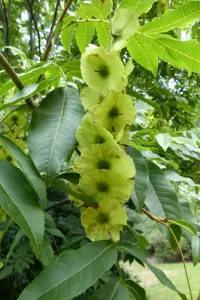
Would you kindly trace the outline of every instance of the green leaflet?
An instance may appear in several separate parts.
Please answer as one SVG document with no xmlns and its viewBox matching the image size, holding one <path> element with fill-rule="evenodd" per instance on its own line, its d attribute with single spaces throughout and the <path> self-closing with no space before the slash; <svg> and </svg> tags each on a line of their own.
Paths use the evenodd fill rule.
<svg viewBox="0 0 200 300">
<path fill-rule="evenodd" d="M 196 235 L 197 233 L 194 227 L 195 226 L 193 226 L 189 223 L 183 220 L 177 220 L 173 221 L 169 220 L 169 222 L 168 220 L 169 224 L 173 224 L 179 226 L 184 229 L 189 231 L 192 235 Z"/>
<path fill-rule="evenodd" d="M 166 153 L 166 151 L 171 144 L 172 143 L 172 139 L 170 134 L 166 133 L 159 133 L 161 134 L 157 134 L 155 137 L 158 143 L 163 149 Z"/>
<path fill-rule="evenodd" d="M 51 85 L 58 79 L 61 77 L 59 76 L 55 76 L 57 77 L 50 78 L 43 80 L 39 83 L 35 84 L 31 84 L 26 87 L 20 91 L 15 94 L 9 101 L 9 102 L 0 106 L 0 111 L 5 110 L 5 109 L 14 105 L 21 101 L 31 97 L 39 93 L 46 88 Z"/>
<path fill-rule="evenodd" d="M 24 86 L 28 86 L 28 85 L 36 82 L 39 76 L 48 70 L 53 70 L 58 68 L 59 67 L 52 63 L 47 63 L 43 64 L 39 63 L 30 68 L 26 73 L 20 74 L 18 75 Z M 10 80 L 1 86 L 0 91 L 0 97 L 4 95 L 10 89 L 15 86 L 14 82 Z M 42 84 L 42 83 L 43 82 L 39 83 Z"/>
<path fill-rule="evenodd" d="M 196 218 L 193 215 L 191 210 L 190 205 L 185 199 L 179 199 L 180 203 L 180 206 L 182 219 L 190 224 L 194 227 L 196 231 L 200 232 L 200 225 Z"/>
<path fill-rule="evenodd" d="M 193 263 L 195 267 L 199 262 L 200 258 L 200 238 L 196 236 L 193 236 L 192 239 L 192 249 Z"/>
<path fill-rule="evenodd" d="M 102 6 L 102 4 L 100 0 L 94 0 L 90 3 L 81 1 L 79 3 L 80 7 L 77 12 L 78 12 L 78 14 L 81 18 L 86 19 L 91 18 L 92 16 L 98 19 L 104 19 L 109 15 L 111 10 L 112 10 L 112 5 L 113 5 L 111 0 L 106 0 Z"/>
<path fill-rule="evenodd" d="M 163 271 L 155 267 L 149 263 L 144 254 L 143 251 L 132 245 L 127 243 L 119 243 L 117 246 L 118 251 L 123 252 L 129 253 L 130 254 L 137 258 L 147 265 L 147 266 L 154 274 L 161 283 L 170 289 L 178 293 L 182 300 L 187 300 L 186 296 L 176 289 L 176 288 L 170 280 L 168 279 Z"/>
<path fill-rule="evenodd" d="M 29 238 L 34 249 L 36 253 L 38 253 L 39 247 L 42 243 L 44 231 L 44 216 L 43 212 L 39 206 L 37 202 L 37 198 L 36 194 L 22 172 L 7 161 L 0 161 L 0 205 L 21 228 L 24 232 Z"/>
<path fill-rule="evenodd" d="M 172 220 L 177 220 L 181 219 L 181 214 L 180 207 L 176 193 L 172 185 L 161 169 L 156 165 L 148 160 L 147 166 L 149 171 L 149 177 L 150 181 L 149 185 L 149 189 L 146 195 L 145 203 L 148 208 L 152 214 L 158 217 L 165 218 L 167 217 Z M 172 235 L 169 230 L 165 227 L 159 223 L 159 228 L 166 237 L 170 243 L 173 249 L 177 249 L 177 245 Z M 181 235 L 181 228 L 175 225 L 171 225 L 171 228 L 176 236 L 177 240 L 179 240 Z"/>
<path fill-rule="evenodd" d="M 61 33 L 61 38 L 63 46 L 67 52 L 69 52 L 71 55 L 71 44 L 74 37 L 75 30 L 76 26 L 74 23 L 73 25 L 69 25 L 71 26 L 65 28 Z"/>
<path fill-rule="evenodd" d="M 100 300 L 104 299 L 109 300 L 129 300 L 129 293 L 127 287 L 121 282 L 120 278 L 113 278 L 94 293 L 88 300 Z"/>
<path fill-rule="evenodd" d="M 76 40 L 79 48 L 82 54 L 85 50 L 85 49 L 91 41 L 94 35 L 95 31 L 95 23 L 93 22 L 84 22 L 82 23 L 78 23 L 77 27 L 76 28 Z"/>
<path fill-rule="evenodd" d="M 134 191 L 131 196 L 131 198 L 135 205 L 138 211 L 141 212 L 141 211 L 143 207 L 146 195 L 149 185 L 149 174 L 145 160 L 145 159 L 140 152 L 134 148 L 130 146 L 129 145 L 126 149 L 127 154 L 132 157 L 136 167 L 136 175 L 135 180 Z"/>
<path fill-rule="evenodd" d="M 54 258 L 54 254 L 53 249 L 50 243 L 48 238 L 45 236 L 42 244 L 40 248 L 40 251 L 38 259 L 42 264 L 44 267 L 48 266 L 52 262 Z"/>
<path fill-rule="evenodd" d="M 76 145 L 75 131 L 79 125 L 83 115 L 83 109 L 81 105 L 78 92 L 75 88 L 64 87 L 62 88 L 58 88 L 49 93 L 41 103 L 40 107 L 35 110 L 33 114 L 28 140 L 30 155 L 36 166 L 40 172 L 45 172 L 48 179 L 53 176 L 59 169 L 64 160 L 69 160 Z"/>
<path fill-rule="evenodd" d="M 188 185 L 193 186 L 198 186 L 198 185 L 194 183 L 194 181 L 190 178 L 181 176 L 177 173 L 169 169 L 165 169 L 167 170 L 164 170 L 165 176 L 167 176 L 168 177 L 170 181 L 175 182 L 186 182 Z"/>
<path fill-rule="evenodd" d="M 200 45 L 196 40 L 184 41 L 180 41 L 172 38 L 166 35 L 158 34 L 153 35 L 153 34 L 149 37 L 155 41 L 156 41 L 157 45 L 156 49 L 157 53 L 164 61 L 168 61 L 169 63 L 175 67 L 187 69 L 189 73 L 194 72 L 200 73 Z"/>
<path fill-rule="evenodd" d="M 152 40 L 151 43 L 147 42 L 146 38 L 142 35 L 139 33 L 135 33 L 128 43 L 127 48 L 130 54 L 134 59 L 136 62 L 152 72 L 155 77 L 157 73 L 158 63 L 158 56 L 155 50 L 155 48 Z"/>
<path fill-rule="evenodd" d="M 128 280 L 124 282 L 126 283 L 125 284 L 128 289 L 133 297 L 134 297 L 134 300 L 147 300 L 147 296 L 145 290 L 139 285 L 133 281 L 129 280 Z"/>
<path fill-rule="evenodd" d="M 149 70 L 155 75 L 157 71 L 157 62 L 159 57 L 165 61 L 169 62 L 173 66 L 179 68 L 188 69 L 189 73 L 194 72 L 200 73 L 200 44 L 196 40 L 184 41 L 177 40 L 167 35 L 161 34 L 144 34 L 137 32 L 130 40 L 127 47 L 128 51 L 137 62 L 138 63 Z"/>
<path fill-rule="evenodd" d="M 120 6 L 120 8 L 131 8 L 136 11 L 137 15 L 139 16 L 144 13 L 148 12 L 152 6 L 154 2 L 158 1 L 156 0 L 122 0 Z"/>
<path fill-rule="evenodd" d="M 139 248 L 143 249 L 143 251 L 146 247 L 147 246 L 147 242 L 146 238 L 136 232 L 131 226 L 127 224 L 126 226 L 125 224 L 125 226 L 133 236 L 134 238 L 137 242 L 139 246 Z"/>
<path fill-rule="evenodd" d="M 15 236 L 10 247 L 8 254 L 6 256 L 5 262 L 5 266 L 6 266 L 14 250 L 18 244 L 21 238 L 23 237 L 24 233 L 21 229 L 20 229 Z"/>
<path fill-rule="evenodd" d="M 154 18 L 151 22 L 149 22 L 143 27 L 142 32 L 145 33 L 153 33 L 166 32 L 175 28 L 183 28 L 200 18 L 200 5 L 199 1 L 188 1 L 188 2 L 183 5 L 183 6 L 178 8 L 174 10 L 167 10 L 159 19 L 158 17 Z"/>
<path fill-rule="evenodd" d="M 19 297 L 18 300 L 37 300 L 35 299 L 44 300 L 46 299 L 51 300 L 55 299 L 64 300 L 69 300 L 79 295 L 96 282 L 98 278 L 102 276 L 106 271 L 110 269 L 117 259 L 117 250 L 110 242 L 102 241 L 91 243 L 77 250 L 68 251 L 64 253 L 49 266 L 45 268 L 41 274 L 25 289 Z"/>
<path fill-rule="evenodd" d="M 78 184 L 80 179 L 80 174 L 73 172 L 68 171 L 70 172 L 66 172 L 59 174 L 60 175 L 56 178 L 61 178 L 62 180 L 62 178 L 66 180 L 75 184 Z"/>
<path fill-rule="evenodd" d="M 177 196 L 173 187 L 169 180 L 164 174 L 162 170 L 156 165 L 148 160 L 147 165 L 149 171 L 149 175 L 150 183 L 149 190 L 146 197 L 145 203 L 151 212 L 153 214 L 158 217 L 159 217 L 163 218 L 168 217 L 172 220 L 181 219 L 180 205 L 179 204 Z"/>
<path fill-rule="evenodd" d="M 96 31 L 98 39 L 98 42 L 100 46 L 107 47 L 109 43 L 109 35 L 110 25 L 111 24 L 107 23 L 96 22 Z"/>
<path fill-rule="evenodd" d="M 63 46 L 67 52 L 71 53 L 71 44 L 74 36 L 76 24 L 77 20 L 76 17 L 72 16 L 67 16 L 63 21 L 61 32 L 61 39 Z"/>
<path fill-rule="evenodd" d="M 39 173 L 29 156 L 28 156 L 18 147 L 10 140 L 4 136 L 0 135 L 0 141 L 3 145 L 10 153 L 12 157 L 16 160 L 21 170 L 24 174 L 29 183 L 38 195 L 40 199 L 41 207 L 45 207 L 47 199 L 46 198 L 46 188 L 42 178 Z"/>
</svg>

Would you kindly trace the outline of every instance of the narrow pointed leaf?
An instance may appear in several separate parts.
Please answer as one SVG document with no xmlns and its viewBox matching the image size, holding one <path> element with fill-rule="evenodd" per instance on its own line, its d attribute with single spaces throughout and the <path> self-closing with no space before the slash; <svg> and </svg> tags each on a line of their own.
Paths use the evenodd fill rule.
<svg viewBox="0 0 200 300">
<path fill-rule="evenodd" d="M 109 35 L 110 25 L 109 23 L 105 23 L 97 22 L 96 25 L 96 31 L 98 39 L 99 45 L 105 47 L 107 47 L 109 43 Z"/>
<path fill-rule="evenodd" d="M 145 33 L 151 33 L 166 32 L 173 29 L 178 28 L 183 28 L 200 18 L 200 5 L 199 1 L 189 1 L 182 6 L 174 10 L 166 10 L 166 11 L 160 18 L 156 17 L 152 21 L 147 23 L 143 28 L 142 32 Z"/>
<path fill-rule="evenodd" d="M 132 157 L 136 167 L 136 175 L 135 180 L 134 191 L 131 196 L 131 198 L 135 205 L 138 211 L 141 212 L 141 211 L 143 207 L 146 196 L 146 192 L 148 191 L 149 185 L 149 174 L 145 160 L 145 159 L 140 152 L 134 148 L 130 146 L 129 145 L 126 149 L 127 154 Z"/>
<path fill-rule="evenodd" d="M 88 300 L 100 300 L 104 299 L 109 300 L 129 300 L 129 293 L 127 287 L 123 284 L 121 282 L 120 278 L 114 278 L 109 281 L 109 282 L 105 284 L 92 295 Z"/>
<path fill-rule="evenodd" d="M 194 227 L 196 231 L 200 232 L 200 224 L 194 216 L 191 210 L 189 203 L 185 200 L 181 200 L 180 203 L 181 213 L 182 219 L 190 224 Z"/>
<path fill-rule="evenodd" d="M 151 212 L 153 214 L 158 217 L 164 218 L 167 217 L 172 220 L 177 220 L 181 219 L 180 205 L 179 204 L 177 196 L 173 187 L 169 180 L 164 174 L 162 170 L 156 165 L 148 160 L 147 167 L 148 165 L 150 183 L 149 190 L 146 198 L 145 203 Z"/>
<path fill-rule="evenodd" d="M 130 8 L 134 10 L 135 10 L 138 15 L 139 16 L 144 13 L 148 12 L 152 6 L 154 2 L 158 1 L 156 0 L 122 0 L 120 6 L 120 8 Z"/>
<path fill-rule="evenodd" d="M 41 63 L 38 64 L 34 65 L 34 68 L 30 68 L 27 72 L 20 74 L 18 74 L 18 76 L 24 85 L 24 86 L 28 86 L 29 84 L 36 83 L 39 76 L 48 70 L 52 70 L 59 67 L 52 63 L 46 63 L 41 65 Z M 14 82 L 11 80 L 1 86 L 0 91 L 0 97 L 4 95 L 8 90 L 15 86 Z M 42 83 L 43 82 L 39 83 L 42 84 Z M 46 81 L 45 79 L 44 81 Z"/>
<path fill-rule="evenodd" d="M 147 296 L 145 290 L 139 285 L 135 282 L 130 280 L 125 281 L 125 284 L 132 296 L 133 296 L 134 300 L 147 300 Z"/>
<path fill-rule="evenodd" d="M 155 267 L 149 263 L 144 254 L 143 251 L 142 251 L 136 247 L 130 244 L 123 243 L 117 245 L 117 249 L 121 252 L 125 252 L 130 254 L 139 259 L 150 269 L 161 283 L 170 289 L 174 291 L 179 294 L 179 295 L 183 300 L 187 300 L 186 296 L 179 291 L 178 291 L 174 285 L 170 280 L 165 274 L 163 271 Z"/>
<path fill-rule="evenodd" d="M 18 147 L 10 140 L 4 136 L 0 135 L 0 141 L 3 145 L 10 153 L 12 157 L 16 160 L 21 170 L 30 184 L 38 195 L 40 199 L 41 203 L 41 206 L 44 208 L 46 204 L 47 199 L 46 198 L 46 188 L 42 178 L 39 173 L 30 157 L 28 156 Z"/>
<path fill-rule="evenodd" d="M 71 54 L 71 48 L 73 37 L 74 39 L 76 25 L 74 24 L 72 25 L 71 25 L 62 30 L 61 34 L 61 38 L 62 44 L 66 51 Z"/>
<path fill-rule="evenodd" d="M 159 133 L 161 134 L 157 134 L 155 137 L 158 143 L 163 149 L 165 152 L 171 144 L 172 143 L 172 139 L 170 134 L 166 133 Z"/>
<path fill-rule="evenodd" d="M 177 220 L 181 219 L 181 214 L 180 207 L 177 196 L 173 187 L 168 178 L 164 174 L 162 170 L 155 164 L 149 161 L 147 164 L 149 172 L 149 178 L 150 180 L 149 189 L 146 195 L 145 203 L 148 208 L 152 214 L 158 217 L 163 218 L 168 218 L 172 220 Z M 162 225 L 158 223 L 158 227 L 168 240 L 174 250 L 178 247 L 172 235 L 168 229 Z M 177 240 L 180 240 L 181 234 L 181 228 L 175 225 L 171 225 L 171 228 L 176 236 Z"/>
<path fill-rule="evenodd" d="M 139 57 L 137 49 L 135 51 L 134 46 L 136 47 L 135 40 L 131 45 L 132 38 L 129 42 L 128 46 L 128 50 L 133 57 L 136 56 L 136 61 L 144 67 L 148 69 L 153 72 L 153 68 L 151 67 L 150 63 L 159 57 L 163 60 L 169 62 L 173 66 L 179 68 L 188 69 L 189 73 L 193 72 L 200 73 L 200 44 L 196 40 L 182 41 L 175 39 L 170 36 L 162 34 L 144 34 L 137 32 L 138 35 L 142 35 L 139 38 L 141 45 L 147 45 L 149 46 L 143 46 L 148 48 L 150 55 L 145 55 L 145 53 L 141 55 L 141 58 Z M 138 39 L 137 35 L 135 39 Z"/>
<path fill-rule="evenodd" d="M 56 178 L 61 178 L 62 180 L 62 178 L 66 180 L 75 184 L 78 184 L 80 179 L 80 174 L 73 172 L 66 172 L 59 174 L 60 175 Z"/>
<path fill-rule="evenodd" d="M 198 263 L 200 259 L 200 238 L 196 236 L 193 236 L 192 239 L 192 249 L 193 263 L 195 267 Z"/>
<path fill-rule="evenodd" d="M 51 300 L 59 299 L 60 300 L 67 300 L 72 299 L 82 293 L 96 282 L 106 271 L 110 269 L 115 262 L 117 257 L 117 250 L 110 242 L 102 241 L 91 243 L 77 250 L 68 251 L 64 253 L 42 272 L 22 293 L 17 300 L 37 300 L 35 299 L 44 300 L 46 299 Z"/>
<path fill-rule="evenodd" d="M 95 31 L 95 23 L 91 22 L 82 22 L 84 23 L 79 23 L 76 28 L 76 40 L 79 48 L 81 52 L 82 53 L 83 53 L 88 45 L 91 41 L 94 35 Z"/>
<path fill-rule="evenodd" d="M 24 232 L 29 238 L 36 252 L 38 252 L 39 247 L 42 243 L 44 231 L 44 214 L 39 205 L 37 200 L 37 196 L 35 192 L 21 171 L 8 162 L 6 161 L 0 161 L 0 205 L 21 228 Z"/>
<path fill-rule="evenodd" d="M 91 3 L 84 1 L 80 1 L 79 3 L 80 7 L 78 10 L 78 14 L 81 18 L 86 19 L 91 18 L 92 16 L 96 18 L 97 19 L 104 19 L 109 15 L 111 10 L 112 10 L 112 5 L 113 5 L 111 0 L 106 0 L 102 5 L 102 2 L 98 0 L 94 0 L 90 2 Z"/>
<path fill-rule="evenodd" d="M 175 67 L 180 68 L 187 69 L 190 73 L 193 72 L 200 73 L 200 44 L 195 40 L 183 41 L 177 40 L 166 35 L 160 34 L 149 34 L 148 37 L 150 37 L 151 41 L 150 43 L 152 44 L 152 41 L 156 42 L 157 46 L 155 49 L 157 53 L 157 55 L 161 57 L 163 60 L 168 62 Z"/>
<path fill-rule="evenodd" d="M 145 249 L 147 245 L 147 241 L 146 238 L 141 235 L 138 234 L 130 225 L 126 225 L 126 227 L 129 231 L 134 237 L 138 243 L 138 244 L 141 249 Z"/>
<path fill-rule="evenodd" d="M 169 220 L 169 224 L 173 224 L 179 226 L 184 229 L 188 230 L 192 233 L 190 234 L 194 234 L 196 235 L 197 233 L 194 227 L 189 223 L 183 220 L 177 220 L 173 221 Z"/>
<path fill-rule="evenodd" d="M 79 125 L 83 115 L 83 110 L 77 90 L 74 88 L 63 87 L 54 90 L 50 93 L 47 96 L 42 102 L 39 108 L 34 111 L 31 124 L 31 128 L 29 133 L 28 140 L 30 155 L 38 170 L 46 173 L 48 179 L 54 175 L 59 169 L 64 160 L 69 160 L 76 145 L 75 131 Z"/>
<path fill-rule="evenodd" d="M 39 83 L 31 84 L 26 87 L 20 91 L 15 94 L 10 100 L 9 102 L 4 104 L 0 106 L 0 111 L 1 111 L 18 103 L 21 101 L 31 97 L 39 93 L 46 88 L 54 83 L 59 77 L 59 76 L 51 78 L 50 78 L 43 80 Z"/>
<path fill-rule="evenodd" d="M 113 2 L 112 0 L 106 0 L 103 6 L 101 2 L 102 1 L 97 0 L 93 0 L 91 4 L 92 6 L 92 14 L 95 18 L 100 19 L 104 19 L 109 15 L 111 10 L 112 10 Z"/>
<path fill-rule="evenodd" d="M 44 267 L 48 266 L 52 262 L 54 258 L 54 254 L 53 249 L 50 243 L 48 238 L 45 236 L 42 244 L 40 248 L 40 251 L 38 259 L 42 264 Z"/>
<path fill-rule="evenodd" d="M 21 238 L 23 237 L 24 233 L 22 230 L 19 230 L 15 236 L 10 247 L 8 254 L 6 256 L 5 262 L 5 266 L 6 266 L 14 250 L 18 244 Z"/>
</svg>

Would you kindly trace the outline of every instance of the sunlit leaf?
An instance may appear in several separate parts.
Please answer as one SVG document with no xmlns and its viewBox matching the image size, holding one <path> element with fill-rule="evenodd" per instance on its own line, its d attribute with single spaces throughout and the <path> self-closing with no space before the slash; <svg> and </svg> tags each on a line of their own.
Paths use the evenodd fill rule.
<svg viewBox="0 0 200 300">
<path fill-rule="evenodd" d="M 135 33 L 128 43 L 127 48 L 131 56 L 133 57 L 136 62 L 152 72 L 155 77 L 157 73 L 158 63 L 158 56 L 152 44 L 154 42 L 148 43 L 146 40 L 144 36 L 138 33 Z"/>
<path fill-rule="evenodd" d="M 183 28 L 200 18 L 200 5 L 199 1 L 188 1 L 182 6 L 174 10 L 166 10 L 166 11 L 160 18 L 156 17 L 152 21 L 147 23 L 143 28 L 142 32 L 145 33 L 153 33 L 166 32 L 171 30 L 175 28 Z"/>
<path fill-rule="evenodd" d="M 79 48 L 82 53 L 83 53 L 88 45 L 91 41 L 95 32 L 95 24 L 92 22 L 82 22 L 84 23 L 79 23 L 76 28 L 76 40 Z"/>
<path fill-rule="evenodd" d="M 154 2 L 157 2 L 157 0 L 122 0 L 120 4 L 120 7 L 126 8 L 130 8 L 134 10 L 135 10 L 139 17 L 142 13 L 145 13 L 149 11 L 152 6 Z"/>
<path fill-rule="evenodd" d="M 161 134 L 157 134 L 155 137 L 158 143 L 163 149 L 165 152 L 171 144 L 172 140 L 171 135 L 167 133 L 159 133 Z"/>
</svg>

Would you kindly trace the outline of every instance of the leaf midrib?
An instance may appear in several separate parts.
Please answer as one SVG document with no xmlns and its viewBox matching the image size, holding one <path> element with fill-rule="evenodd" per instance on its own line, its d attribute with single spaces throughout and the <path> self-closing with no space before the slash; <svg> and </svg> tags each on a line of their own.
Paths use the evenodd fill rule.
<svg viewBox="0 0 200 300">
<path fill-rule="evenodd" d="M 59 121 L 57 125 L 56 131 L 54 136 L 52 145 L 50 155 L 49 164 L 48 162 L 48 167 L 47 176 L 49 177 L 50 170 L 51 166 L 52 157 L 52 153 L 54 149 L 54 145 L 56 140 L 57 134 L 58 136 L 58 131 L 60 127 L 61 122 L 64 112 L 65 103 L 66 101 L 67 90 L 65 87 L 65 92 L 64 96 L 63 103 L 60 115 Z"/>
<path fill-rule="evenodd" d="M 158 39 L 157 39 L 145 34 L 141 34 L 143 33 L 137 31 L 136 33 L 138 33 L 150 39 L 151 40 L 152 40 L 164 48 L 168 48 L 168 49 L 173 51 L 183 56 L 185 56 L 185 57 L 198 63 L 200 63 L 200 60 L 198 60 L 182 52 L 178 51 L 178 50 L 173 48 L 173 47 L 168 46 L 170 45 L 164 45 L 161 43 L 159 43 Z M 160 37 L 159 39 L 165 39 L 161 37 Z M 177 41 L 176 39 L 175 42 Z"/>
<path fill-rule="evenodd" d="M 145 33 L 161 32 L 164 32 L 163 29 L 169 26 L 173 26 L 177 23 L 181 21 L 179 20 L 180 21 L 176 21 L 172 23 L 168 23 L 168 24 L 160 28 L 160 31 L 159 28 L 156 28 L 148 30 L 144 30 Z M 197 11 L 193 13 L 192 12 L 189 16 L 185 16 L 185 14 L 183 19 L 180 20 L 182 21 L 187 20 L 188 17 L 192 17 L 191 16 L 200 12 L 200 8 L 199 11 Z M 153 22 L 152 20 L 152 23 L 154 26 Z"/>
<path fill-rule="evenodd" d="M 89 263 L 85 265 L 80 269 L 72 274 L 70 274 L 70 276 L 66 278 L 57 285 L 54 286 L 50 289 L 49 289 L 39 296 L 40 297 L 44 296 L 47 293 L 61 284 L 66 281 L 70 278 L 74 276 L 78 273 L 85 269 L 86 268 L 91 264 L 102 255 L 103 255 L 103 253 L 107 251 L 110 248 L 114 246 L 112 244 L 110 245 L 99 254 Z M 37 297 L 36 299 L 38 299 Z"/>
<path fill-rule="evenodd" d="M 38 249 L 37 242 L 37 240 L 36 240 L 33 232 L 30 226 L 29 225 L 29 224 L 26 218 L 21 210 L 14 200 L 7 191 L 2 185 L 1 183 L 0 186 L 8 197 L 12 200 L 14 204 L 20 212 L 24 219 L 25 219 L 29 229 L 31 233 L 35 243 L 36 249 Z M 25 234 L 26 234 L 26 233 L 22 227 L 21 228 Z"/>
</svg>

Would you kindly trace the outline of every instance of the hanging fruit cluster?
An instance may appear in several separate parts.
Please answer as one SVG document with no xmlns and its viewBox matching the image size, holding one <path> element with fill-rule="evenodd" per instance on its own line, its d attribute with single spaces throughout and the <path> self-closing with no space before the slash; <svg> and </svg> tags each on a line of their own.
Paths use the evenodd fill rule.
<svg viewBox="0 0 200 300">
<path fill-rule="evenodd" d="M 125 88 L 127 84 L 127 77 L 133 69 L 133 65 L 130 61 L 124 66 L 118 55 L 115 51 L 107 53 L 103 47 L 98 47 L 91 45 L 82 56 L 81 61 L 81 70 L 83 79 L 88 86 L 82 90 L 81 95 L 82 103 L 86 111 L 86 113 L 80 126 L 77 131 L 77 139 L 82 154 L 74 160 L 74 165 L 75 169 L 81 176 L 78 186 L 75 189 L 83 192 L 94 199 L 94 204 L 90 207 L 82 207 L 81 211 L 82 217 L 82 223 L 85 228 L 88 237 L 91 241 L 110 239 L 117 241 L 121 230 L 127 222 L 126 210 L 124 204 L 129 198 L 133 190 L 135 173 L 135 167 L 132 158 L 127 155 L 122 145 L 127 142 L 129 135 L 129 126 L 134 122 L 135 116 L 135 109 L 130 96 L 125 93 Z M 82 205 L 81 201 L 77 201 L 77 205 Z M 77 200 L 72 197 L 71 200 Z"/>
</svg>

